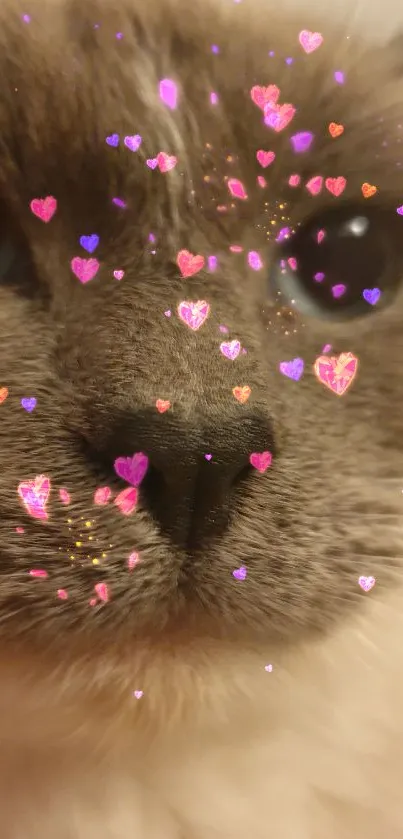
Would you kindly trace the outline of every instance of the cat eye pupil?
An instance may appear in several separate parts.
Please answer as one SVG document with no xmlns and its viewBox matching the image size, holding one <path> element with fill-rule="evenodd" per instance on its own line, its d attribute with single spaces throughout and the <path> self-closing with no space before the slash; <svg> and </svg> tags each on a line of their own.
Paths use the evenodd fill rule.
<svg viewBox="0 0 403 839">
<path fill-rule="evenodd" d="M 341 320 L 369 314 L 389 301 L 397 287 L 399 273 L 397 265 L 398 248 L 393 223 L 389 223 L 388 216 L 380 211 L 372 211 L 365 214 L 346 208 L 342 211 L 334 210 L 312 218 L 298 228 L 294 234 L 282 247 L 272 275 L 272 284 L 279 294 L 291 302 L 293 307 L 305 313 L 329 319 Z"/>
</svg>

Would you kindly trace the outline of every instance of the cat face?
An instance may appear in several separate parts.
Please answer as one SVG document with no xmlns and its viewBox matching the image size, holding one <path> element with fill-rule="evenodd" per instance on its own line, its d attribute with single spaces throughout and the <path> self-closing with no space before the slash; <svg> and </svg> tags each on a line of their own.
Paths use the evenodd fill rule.
<svg viewBox="0 0 403 839">
<path fill-rule="evenodd" d="M 402 554 L 401 505 L 403 376 L 403 295 L 401 258 L 403 185 L 401 150 L 403 92 L 391 54 L 329 31 L 269 14 L 270 28 L 262 27 L 261 8 L 250 2 L 184 8 L 179 1 L 164 3 L 164 16 L 156 3 L 35 3 L 28 19 L 9 2 L 1 25 L 0 184 L 3 223 L 0 293 L 0 384 L 3 388 L 0 423 L 1 617 L 4 630 L 40 638 L 168 632 L 178 626 L 190 633 L 292 639 L 324 629 L 396 579 Z M 361 590 L 360 577 L 376 578 L 372 593 Z"/>
</svg>

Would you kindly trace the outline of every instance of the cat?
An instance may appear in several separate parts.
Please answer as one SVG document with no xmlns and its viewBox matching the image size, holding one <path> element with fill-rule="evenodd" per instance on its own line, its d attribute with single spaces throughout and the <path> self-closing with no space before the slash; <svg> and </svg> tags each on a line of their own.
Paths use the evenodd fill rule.
<svg viewBox="0 0 403 839">
<path fill-rule="evenodd" d="M 274 3 L 255 0 L 84 0 L 3 0 L 0 12 L 0 196 L 2 224 L 0 255 L 0 622 L 0 806 L 2 839 L 368 839 L 402 836 L 403 690 L 400 646 L 403 629 L 403 410 L 402 156 L 403 108 L 400 43 L 381 44 L 317 14 L 294 15 Z"/>
</svg>

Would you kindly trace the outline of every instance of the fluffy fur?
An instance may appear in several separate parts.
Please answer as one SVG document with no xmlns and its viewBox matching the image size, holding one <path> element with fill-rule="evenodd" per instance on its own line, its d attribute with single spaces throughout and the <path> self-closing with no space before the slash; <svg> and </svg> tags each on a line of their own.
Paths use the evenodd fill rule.
<svg viewBox="0 0 403 839">
<path fill-rule="evenodd" d="M 350 322 L 334 324 L 277 305 L 267 281 L 278 231 L 342 201 L 368 207 L 360 188 L 365 181 L 378 187 L 370 206 L 395 217 L 403 192 L 400 166 L 403 87 L 395 51 L 372 46 L 312 19 L 293 20 L 266 3 L 111 0 L 32 0 L 29 11 L 14 0 L 3 0 L 0 12 L 0 193 L 4 236 L 19 256 L 0 288 L 0 384 L 10 391 L 0 410 L 0 626 L 0 808 L 3 839 L 368 839 L 403 836 L 400 797 L 403 770 L 402 679 L 398 657 L 403 628 L 402 529 L 403 286 L 391 306 Z M 93 507 L 93 490 L 107 483 L 116 494 L 123 487 L 112 470 L 115 456 L 146 450 L 152 466 L 133 516 L 124 517 L 115 506 Z M 268 131 L 249 95 L 253 85 L 278 84 L 282 100 L 298 107 L 292 131 L 315 131 L 313 148 L 298 159 L 289 147 L 289 132 Z M 316 380 L 311 367 L 325 343 L 359 356 L 360 371 L 349 393 L 339 399 Z M 40 474 L 50 475 L 53 487 L 47 523 L 32 520 L 18 503 L 17 484 Z M 99 234 L 99 275 L 82 286 L 69 268 L 82 234 Z M 297 170 L 303 176 L 348 177 L 343 199 L 288 188 L 288 176 Z M 180 249 L 219 256 L 219 270 L 183 280 L 174 262 Z M 191 333 L 174 314 L 182 299 L 208 299 L 213 314 L 199 332 Z M 219 353 L 221 323 L 249 352 L 232 363 Z M 158 82 L 165 77 L 178 80 L 181 101 L 174 112 L 159 102 Z M 32 198 L 55 195 L 59 210 L 47 225 L 29 211 Z M 298 384 L 278 374 L 280 361 L 303 356 L 307 370 Z M 273 450 L 273 465 L 264 476 L 246 468 L 249 451 Z M 265 190 L 257 186 L 259 147 L 277 152 Z M 297 42 L 300 29 L 321 30 L 323 47 L 306 57 Z M 178 156 L 178 166 L 167 174 L 149 170 L 145 161 L 162 151 Z M 104 139 L 113 132 L 144 137 L 138 152 L 108 146 Z M 244 202 L 229 201 L 227 177 L 241 178 L 250 197 Z M 265 255 L 264 271 L 250 272 L 244 255 L 251 249 Z M 89 606 L 97 581 L 109 585 L 110 602 Z M 231 388 L 248 383 L 253 392 L 245 406 L 234 401 Z M 376 588 L 364 594 L 357 585 L 360 574 L 376 576 Z M 37 409 L 27 416 L 19 402 L 24 395 L 37 396 Z M 333 141 L 326 130 L 330 121 L 344 123 L 345 134 Z M 242 564 L 249 570 L 246 581 L 236 581 L 231 572 Z M 157 416 L 157 398 L 170 399 L 172 409 Z M 57 499 L 60 486 L 72 493 L 68 508 Z M 126 558 L 135 549 L 141 561 L 129 572 Z M 196 485 L 201 489 L 193 519 L 189 515 Z M 333 72 L 344 69 L 346 84 L 335 86 Z M 30 577 L 32 567 L 48 571 L 46 580 Z M 114 195 L 128 202 L 124 212 L 111 203 Z M 214 452 L 215 473 L 203 460 L 208 451 Z M 121 283 L 112 278 L 115 267 L 126 271 Z M 220 97 L 216 109 L 208 101 L 212 90 Z M 81 536 L 89 519 L 92 543 Z M 244 246 L 242 255 L 230 253 L 232 243 Z M 396 274 L 401 271 L 398 228 Z M 192 550 L 185 544 L 192 526 Z M 229 508 L 228 527 L 220 516 Z"/>
</svg>

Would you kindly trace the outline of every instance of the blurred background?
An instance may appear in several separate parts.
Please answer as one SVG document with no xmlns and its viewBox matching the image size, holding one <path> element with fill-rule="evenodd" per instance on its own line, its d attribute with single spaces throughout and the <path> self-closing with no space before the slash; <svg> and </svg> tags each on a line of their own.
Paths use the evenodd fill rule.
<svg viewBox="0 0 403 839">
<path fill-rule="evenodd" d="M 317 12 L 347 21 L 352 32 L 354 27 L 360 28 L 364 27 L 374 35 L 380 38 L 389 37 L 395 33 L 401 28 L 403 31 L 403 0 L 280 0 L 281 6 L 287 8 L 293 8 L 301 11 L 313 9 Z"/>
</svg>

